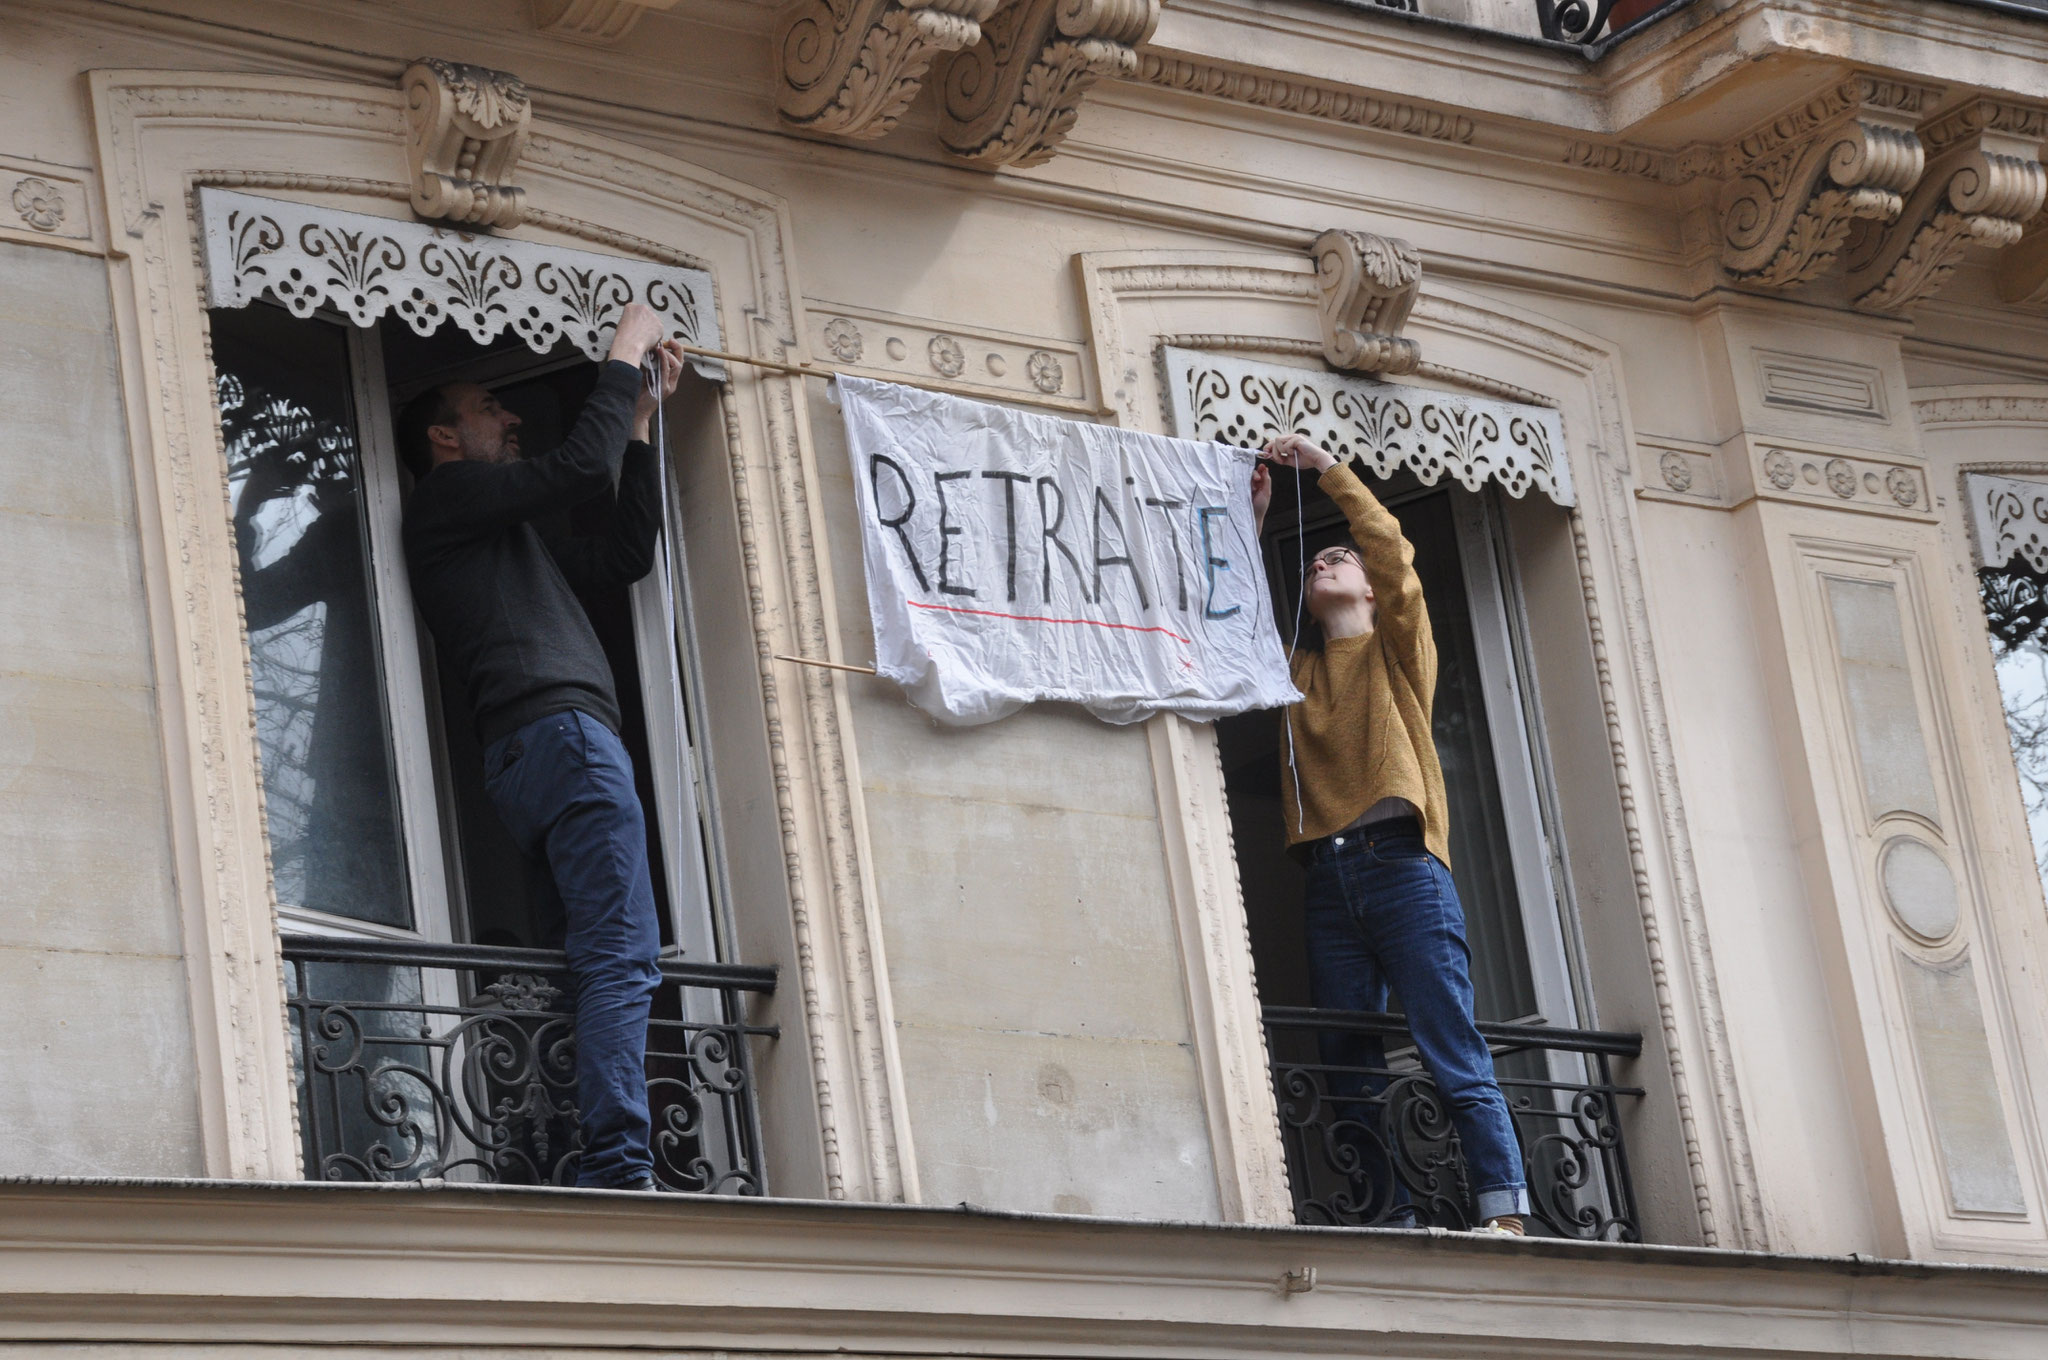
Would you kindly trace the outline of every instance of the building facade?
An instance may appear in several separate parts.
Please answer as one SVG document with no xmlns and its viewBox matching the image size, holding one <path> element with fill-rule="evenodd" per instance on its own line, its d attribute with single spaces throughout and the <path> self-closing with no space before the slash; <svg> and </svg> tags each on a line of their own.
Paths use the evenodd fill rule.
<svg viewBox="0 0 2048 1360">
<path fill-rule="evenodd" d="M 2041 1356 L 2048 1344 L 2048 212 L 2048 8 L 2029 0 L 1408 0 L 345 0 L 48 0 L 0 7 L 0 839 L 9 873 L 0 928 L 0 1348 L 227 1353 L 350 1342 L 382 1353 L 1371 1354 Z M 1367 472 L 1415 545 L 1443 661 L 1436 713 L 1479 1002 L 1532 1174 L 1531 1241 L 1471 1238 L 1456 1143 L 1398 1019 L 1314 1009 L 1279 801 L 1286 765 L 1273 715 L 1117 726 L 1050 704 L 977 728 L 939 726 L 875 676 L 854 477 L 830 373 L 890 379 L 1058 417 L 1243 444 L 1305 432 Z M 665 977 L 650 1050 L 660 1197 L 560 1191 L 577 1139 L 547 894 L 488 813 L 466 717 L 414 616 L 395 533 L 407 486 L 391 426 L 408 397 L 457 375 L 491 385 L 541 443 L 575 416 L 620 305 L 639 299 L 703 353 L 666 412 L 663 554 L 647 581 L 586 603 L 620 680 L 659 870 Z M 1282 479 L 1263 550 L 1285 635 L 1302 557 L 1342 532 L 1324 498 Z M 1319 1035 L 1382 1034 L 1384 1071 L 1333 1072 Z"/>
</svg>

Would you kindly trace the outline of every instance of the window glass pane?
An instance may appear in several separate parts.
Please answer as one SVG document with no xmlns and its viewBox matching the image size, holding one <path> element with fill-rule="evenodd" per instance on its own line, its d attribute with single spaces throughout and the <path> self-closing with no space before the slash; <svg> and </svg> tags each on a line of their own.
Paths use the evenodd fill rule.
<svg viewBox="0 0 2048 1360">
<path fill-rule="evenodd" d="M 412 926 L 367 539 L 367 519 L 345 333 L 336 325 L 294 319 L 280 309 L 260 305 L 212 313 L 213 343 L 246 625 L 275 884 L 279 904 L 398 927 Z"/>
<path fill-rule="evenodd" d="M 2038 871 L 2048 885 L 2048 584 L 2016 559 L 2005 568 L 1979 570 L 1980 593 L 1989 628 L 1995 669 Z"/>
</svg>

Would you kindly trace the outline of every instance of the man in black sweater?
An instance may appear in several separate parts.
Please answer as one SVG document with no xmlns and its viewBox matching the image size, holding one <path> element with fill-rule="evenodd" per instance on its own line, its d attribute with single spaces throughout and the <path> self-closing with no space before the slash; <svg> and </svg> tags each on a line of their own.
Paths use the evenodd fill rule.
<svg viewBox="0 0 2048 1360">
<path fill-rule="evenodd" d="M 646 439 L 658 399 L 643 387 L 639 366 L 650 351 L 659 353 L 662 399 L 676 389 L 684 357 L 651 308 L 626 306 L 598 382 L 562 446 L 542 457 L 520 457 L 517 417 L 477 384 L 451 383 L 418 396 L 401 414 L 397 436 L 416 483 L 404 513 L 404 544 L 414 598 L 442 653 L 466 684 L 493 804 L 525 853 L 547 861 L 565 910 L 567 952 L 576 1019 L 578 1103 L 585 1137 L 577 1184 L 589 1187 L 653 1189 L 644 1048 L 660 945 L 643 822 L 610 665 L 573 588 L 628 585 L 650 571 L 661 521 L 656 458 Z M 609 492 L 616 476 L 620 493 L 609 527 L 595 536 L 544 539 L 532 521 Z"/>
</svg>

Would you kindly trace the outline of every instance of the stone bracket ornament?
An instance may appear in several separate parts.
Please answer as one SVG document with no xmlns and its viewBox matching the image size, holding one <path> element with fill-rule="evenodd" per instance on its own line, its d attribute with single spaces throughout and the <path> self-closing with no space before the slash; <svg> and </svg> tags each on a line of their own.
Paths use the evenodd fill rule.
<svg viewBox="0 0 2048 1360">
<path fill-rule="evenodd" d="M 1414 372 L 1421 360 L 1417 343 L 1400 335 L 1419 291 L 1422 264 L 1414 247 L 1405 240 L 1331 228 L 1318 237 L 1310 250 L 1316 266 L 1324 357 L 1335 368 L 1399 375 Z"/>
<path fill-rule="evenodd" d="M 973 46 L 982 39 L 982 23 L 1004 0 L 799 0 L 784 13 L 778 38 L 779 108 L 784 120 L 804 130 L 857 139 L 876 139 L 891 131 L 921 88 L 933 60 L 941 54 Z"/>
<path fill-rule="evenodd" d="M 1849 293 L 1856 308 L 1877 313 L 1901 313 L 1938 290 L 1960 264 L 1971 245 L 1999 250 L 2020 241 L 2026 223 L 2040 212 L 2048 187 L 2048 172 L 2039 159 L 2043 139 L 2048 136 L 2048 111 L 1977 97 L 1942 115 L 1920 131 L 1931 161 L 1897 221 L 1888 227 L 1864 222 L 1851 236 L 1847 256 Z"/>
<path fill-rule="evenodd" d="M 509 229 L 523 220 L 523 191 L 510 183 L 527 140 L 532 105 L 523 83 L 512 75 L 479 66 L 426 57 L 409 66 L 399 84 L 405 98 L 413 209 L 426 219 Z"/>
<path fill-rule="evenodd" d="M 570 41 L 600 46 L 615 43 L 629 32 L 647 11 L 671 9 L 678 0 L 532 0 L 536 28 L 543 33 Z"/>
<path fill-rule="evenodd" d="M 1082 98 L 1103 77 L 1132 77 L 1138 70 L 1137 47 L 1151 37 L 1159 19 L 1159 0 L 1013 0 L 982 25 L 979 41 L 950 57 L 942 73 L 940 140 L 954 154 L 985 167 L 1038 165 L 1052 158 L 1075 123 Z"/>
<path fill-rule="evenodd" d="M 1724 267 L 1738 280 L 1778 290 L 1809 282 L 1829 269 L 1857 221 L 1891 222 L 1904 210 L 1904 195 L 1920 179 L 1925 157 L 1914 127 L 1935 93 L 1927 88 L 1860 73 L 1745 136 L 1729 150 L 1728 180 L 1720 201 Z"/>
</svg>

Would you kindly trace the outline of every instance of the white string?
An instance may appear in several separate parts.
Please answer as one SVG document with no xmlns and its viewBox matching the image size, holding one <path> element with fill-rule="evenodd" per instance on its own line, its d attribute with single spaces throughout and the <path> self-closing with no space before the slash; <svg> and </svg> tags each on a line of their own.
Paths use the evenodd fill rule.
<svg viewBox="0 0 2048 1360">
<path fill-rule="evenodd" d="M 1288 654 L 1290 676 L 1299 640 L 1306 592 L 1305 515 L 1301 491 L 1301 473 L 1299 461 L 1292 462 L 1297 516 L 1298 581 L 1296 606 Z M 1297 836 L 1305 831 L 1305 812 L 1303 807 L 1292 723 L 1292 703 L 1283 708 L 1283 723 L 1288 739 L 1288 765 L 1292 782 L 1297 814 Z"/>
</svg>

